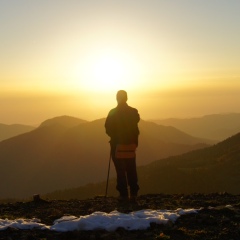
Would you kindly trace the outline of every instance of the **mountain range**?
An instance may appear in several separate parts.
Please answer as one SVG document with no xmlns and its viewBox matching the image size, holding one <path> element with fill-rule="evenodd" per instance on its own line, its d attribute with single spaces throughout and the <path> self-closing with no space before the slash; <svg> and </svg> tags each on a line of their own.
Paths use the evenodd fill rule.
<svg viewBox="0 0 240 240">
<path fill-rule="evenodd" d="M 166 126 L 172 126 L 184 132 L 196 137 L 210 139 L 214 140 L 216 142 L 222 141 L 230 136 L 234 135 L 240 131 L 240 113 L 228 113 L 224 114 L 214 114 L 196 118 L 181 119 L 177 118 L 173 118 L 157 120 L 151 120 L 154 122 L 161 125 Z"/>
<path fill-rule="evenodd" d="M 212 143 L 216 143 L 225 139 L 239 132 L 240 130 L 240 113 L 227 113 L 223 114 L 217 114 L 207 115 L 202 117 L 188 118 L 182 119 L 178 118 L 158 119 L 150 120 L 148 121 L 153 122 L 163 126 L 171 126 L 176 128 L 192 136 L 204 139 L 208 139 L 207 141 Z M 9 125 L 0 123 L 0 141 L 16 136 L 23 133 L 28 132 L 34 129 L 36 127 L 19 124 L 15 124 Z M 65 125 L 69 127 L 78 124 L 79 119 L 77 118 L 65 116 L 58 120 L 61 125 Z M 47 125 L 53 123 L 53 119 L 49 119 L 43 122 L 41 125 Z M 80 120 L 83 122 L 85 120 Z"/>
<path fill-rule="evenodd" d="M 2 180 L 0 183 L 0 198 L 5 198 L 12 197 L 16 198 L 29 196 L 36 193 L 44 193 L 53 191 L 57 189 L 64 189 L 77 187 L 91 182 L 96 183 L 105 179 L 106 175 L 109 157 L 109 139 L 105 132 L 104 125 L 105 119 L 99 119 L 91 122 L 67 116 L 62 116 L 46 120 L 37 128 L 31 131 L 5 140 L 0 142 L 0 173 Z M 189 135 L 173 127 L 160 126 L 158 124 L 141 120 L 139 124 L 140 132 L 139 147 L 137 151 L 137 160 L 138 166 L 145 165 L 155 160 L 188 152 L 197 149 L 207 147 L 207 140 L 196 138 Z"/>
<path fill-rule="evenodd" d="M 205 193 L 223 193 L 240 194 L 240 133 L 235 135 L 215 145 L 176 156 L 169 157 L 164 159 L 158 160 L 144 166 L 141 166 L 137 168 L 140 188 L 140 194 L 154 194 L 159 193 L 170 194 L 181 193 L 179 194 Z M 106 186 L 106 182 L 99 183 L 93 183 L 81 187 L 64 190 L 59 190 L 45 195 L 46 198 L 55 199 L 62 199 L 87 198 L 99 195 L 104 195 Z M 117 192 L 115 189 L 116 179 L 112 178 L 109 182 L 109 188 L 108 190 L 109 196 L 116 196 Z"/>
<path fill-rule="evenodd" d="M 18 124 L 13 124 L 9 125 L 0 123 L 0 143 L 3 140 L 19 135 L 33 130 L 35 129 L 35 127 L 26 125 Z"/>
</svg>

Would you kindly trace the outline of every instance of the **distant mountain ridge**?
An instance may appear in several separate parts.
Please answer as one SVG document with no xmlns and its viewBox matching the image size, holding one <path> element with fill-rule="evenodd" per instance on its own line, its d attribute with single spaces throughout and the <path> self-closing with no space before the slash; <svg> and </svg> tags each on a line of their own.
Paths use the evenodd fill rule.
<svg viewBox="0 0 240 240">
<path fill-rule="evenodd" d="M 35 127 L 26 125 L 18 124 L 13 124 L 9 125 L 0 123 L 0 142 L 4 140 L 21 134 L 31 131 L 35 129 Z"/>
<path fill-rule="evenodd" d="M 100 119 L 90 122 L 66 116 L 61 116 L 43 122 L 39 127 L 32 131 L 0 142 L 0 176 L 5 180 L 0 182 L 0 198 L 9 197 L 23 197 L 31 195 L 35 193 L 43 193 L 53 191 L 54 189 L 76 187 L 91 182 L 97 182 L 105 180 L 109 156 L 109 138 L 105 132 L 104 125 L 105 119 Z M 144 165 L 158 159 L 179 154 L 208 146 L 202 140 L 190 136 L 172 127 L 164 127 L 154 123 L 150 123 L 142 120 L 139 125 L 140 131 L 139 147 L 137 151 L 137 161 L 138 165 Z"/>
<path fill-rule="evenodd" d="M 168 126 L 172 126 L 184 132 L 196 137 L 210 139 L 217 141 L 221 141 L 239 132 L 240 130 L 240 113 L 228 113 L 224 114 L 217 114 L 207 115 L 202 117 L 196 118 L 191 118 L 181 119 L 173 118 L 158 120 L 151 120 L 154 122 L 161 125 Z"/>
<path fill-rule="evenodd" d="M 63 115 L 65 116 L 60 116 L 45 120 L 45 121 L 41 123 L 39 127 L 51 126 L 55 125 L 59 125 L 64 126 L 69 128 L 74 127 L 78 125 L 83 123 L 87 123 L 87 121 L 74 117 Z"/>
</svg>

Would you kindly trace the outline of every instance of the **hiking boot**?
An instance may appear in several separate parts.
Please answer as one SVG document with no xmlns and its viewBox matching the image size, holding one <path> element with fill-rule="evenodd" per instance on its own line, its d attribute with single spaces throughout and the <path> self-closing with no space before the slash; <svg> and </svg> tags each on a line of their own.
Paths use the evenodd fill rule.
<svg viewBox="0 0 240 240">
<path fill-rule="evenodd" d="M 118 198 L 118 201 L 121 202 L 128 202 L 128 196 L 121 196 L 121 194 Z"/>
<path fill-rule="evenodd" d="M 129 201 L 133 203 L 136 203 L 137 199 L 137 195 L 130 195 Z"/>
</svg>

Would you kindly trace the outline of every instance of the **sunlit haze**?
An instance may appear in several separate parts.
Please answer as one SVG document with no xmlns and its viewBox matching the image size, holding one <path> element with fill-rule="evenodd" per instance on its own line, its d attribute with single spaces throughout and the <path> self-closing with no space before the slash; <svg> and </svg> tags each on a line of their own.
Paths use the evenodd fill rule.
<svg viewBox="0 0 240 240">
<path fill-rule="evenodd" d="M 239 112 L 240 96 L 239 92 L 240 88 L 240 0 L 199 1 L 179 0 L 167 1 L 162 0 L 114 1 L 48 0 L 37 1 L 17 0 L 0 1 L 0 85 L 0 123 L 12 124 L 19 123 L 36 125 L 49 118 L 62 115 L 68 115 L 88 120 L 106 117 L 108 111 L 116 105 L 115 97 L 117 90 L 122 89 L 127 90 L 129 97 L 129 104 L 138 109 L 142 119 L 152 119 L 174 117 L 192 117 L 215 113 Z"/>
</svg>

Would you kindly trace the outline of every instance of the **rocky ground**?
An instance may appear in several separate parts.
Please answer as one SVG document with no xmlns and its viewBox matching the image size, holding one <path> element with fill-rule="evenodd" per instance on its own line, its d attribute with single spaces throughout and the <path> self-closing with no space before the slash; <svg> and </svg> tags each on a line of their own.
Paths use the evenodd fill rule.
<svg viewBox="0 0 240 240">
<path fill-rule="evenodd" d="M 216 193 L 206 195 L 202 194 L 180 195 L 182 194 L 171 195 L 159 194 L 139 196 L 137 203 L 119 203 L 117 199 L 112 197 L 105 198 L 103 197 L 97 197 L 93 199 L 61 201 L 59 200 L 21 202 L 0 204 L 0 219 L 32 218 L 34 217 L 40 219 L 43 224 L 52 225 L 53 221 L 67 214 L 77 216 L 90 214 L 96 211 L 110 212 L 117 209 L 120 212 L 126 213 L 143 209 L 162 209 L 175 210 L 178 208 L 203 208 L 196 214 L 190 214 L 181 216 L 176 222 L 163 225 L 152 224 L 150 228 L 146 230 L 128 231 L 120 228 L 113 232 L 108 232 L 104 230 L 92 231 L 78 231 L 63 233 L 56 232 L 48 230 L 21 230 L 10 228 L 6 230 L 0 231 L 0 240 L 33 240 L 37 239 L 46 240 L 67 240 L 88 239 L 92 240 L 99 239 L 161 239 L 165 240 L 169 239 L 184 240 L 197 239 L 202 240 L 209 239 L 213 240 L 217 239 L 222 240 L 240 240 L 240 195 L 232 195 L 225 193 Z M 225 205 L 232 205 L 227 207 Z"/>
</svg>

